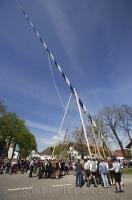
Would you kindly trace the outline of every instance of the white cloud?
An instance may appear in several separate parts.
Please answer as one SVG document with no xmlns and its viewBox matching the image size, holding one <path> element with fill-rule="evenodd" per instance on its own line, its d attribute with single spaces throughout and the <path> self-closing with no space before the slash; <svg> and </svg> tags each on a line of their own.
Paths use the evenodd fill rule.
<svg viewBox="0 0 132 200">
<path fill-rule="evenodd" d="M 27 126 L 31 127 L 45 131 L 53 133 L 58 133 L 58 128 L 55 128 L 51 126 L 48 126 L 44 124 L 37 122 L 29 120 L 26 120 L 26 122 Z"/>
<path fill-rule="evenodd" d="M 37 136 L 35 131 L 34 135 L 36 135 L 37 144 L 38 146 L 38 150 L 41 151 L 50 146 L 52 146 L 61 142 L 64 140 L 65 133 L 66 132 L 62 129 L 60 134 L 58 136 L 59 128 L 54 127 L 50 126 L 37 122 L 29 120 L 26 120 L 26 123 L 29 128 L 34 128 L 39 130 L 44 131 L 47 133 L 51 133 L 51 137 L 45 136 L 44 134 L 44 137 L 38 135 Z M 32 132 L 34 132 L 33 130 Z"/>
</svg>

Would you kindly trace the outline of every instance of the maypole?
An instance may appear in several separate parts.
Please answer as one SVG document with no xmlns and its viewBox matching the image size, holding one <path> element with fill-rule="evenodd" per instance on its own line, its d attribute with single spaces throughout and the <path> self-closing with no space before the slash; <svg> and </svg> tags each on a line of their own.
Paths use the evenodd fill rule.
<svg viewBox="0 0 132 200">
<path fill-rule="evenodd" d="M 89 119 L 92 126 L 96 127 L 96 125 L 90 114 L 88 112 L 85 106 L 77 93 L 75 88 L 74 88 L 69 80 L 62 70 L 62 69 L 56 60 L 52 53 L 49 49 L 45 42 L 41 37 L 39 33 L 34 26 L 28 15 L 26 14 L 25 10 L 21 7 L 20 7 L 22 11 L 22 12 L 30 25 L 35 33 L 37 37 L 40 41 L 43 47 L 46 51 L 48 55 L 52 60 L 55 65 L 61 74 L 63 78 L 67 84 L 72 93 L 75 97 L 77 102 L 78 107 L 81 120 L 82 124 L 85 137 L 88 149 L 89 156 L 91 157 L 91 152 L 88 139 L 85 126 L 84 123 L 82 115 L 82 110 L 85 113 L 87 113 Z"/>
</svg>

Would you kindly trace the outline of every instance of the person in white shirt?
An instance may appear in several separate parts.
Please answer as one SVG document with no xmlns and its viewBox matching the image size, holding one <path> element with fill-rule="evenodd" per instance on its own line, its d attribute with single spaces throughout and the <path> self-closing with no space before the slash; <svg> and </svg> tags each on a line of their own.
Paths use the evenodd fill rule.
<svg viewBox="0 0 132 200">
<path fill-rule="evenodd" d="M 115 159 L 114 163 L 113 161 L 113 167 L 110 169 L 108 170 L 113 170 L 114 171 L 114 175 L 116 186 L 116 191 L 114 192 L 124 192 L 123 187 L 123 185 L 121 183 L 121 165 L 119 160 L 118 159 Z"/>
<path fill-rule="evenodd" d="M 91 162 L 91 165 L 90 169 L 93 181 L 94 185 L 94 187 L 97 187 L 97 163 L 94 157 Z"/>
</svg>

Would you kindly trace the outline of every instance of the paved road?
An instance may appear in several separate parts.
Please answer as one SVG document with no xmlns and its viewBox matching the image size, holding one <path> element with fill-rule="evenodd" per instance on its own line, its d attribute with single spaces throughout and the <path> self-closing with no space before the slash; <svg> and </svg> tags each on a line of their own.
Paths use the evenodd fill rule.
<svg viewBox="0 0 132 200">
<path fill-rule="evenodd" d="M 8 175 L 0 175 L 0 200 L 43 200 L 41 199 L 50 200 L 82 200 L 132 200 L 132 176 L 124 176 L 123 179 L 125 186 L 125 193 L 116 194 L 114 188 L 112 188 L 106 189 L 100 186 L 96 188 L 95 189 L 92 185 L 91 188 L 87 188 L 85 185 L 81 188 L 76 188 L 75 185 L 75 176 L 71 174 L 64 177 L 58 180 L 48 180 L 44 179 L 38 180 L 36 177 L 32 178 L 27 178 L 29 177 L 25 174 L 15 175 L 10 175 L 6 174 Z"/>
</svg>

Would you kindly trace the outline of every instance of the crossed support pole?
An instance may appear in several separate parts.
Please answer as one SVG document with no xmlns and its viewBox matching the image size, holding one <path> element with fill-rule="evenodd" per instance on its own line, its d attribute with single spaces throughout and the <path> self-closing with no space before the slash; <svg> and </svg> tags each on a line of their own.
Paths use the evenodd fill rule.
<svg viewBox="0 0 132 200">
<path fill-rule="evenodd" d="M 79 102 L 79 98 L 77 93 L 75 89 L 74 90 L 75 96 L 79 112 L 82 125 L 85 138 L 87 144 L 88 152 L 90 158 L 92 157 L 91 152 L 91 151 L 87 135 L 87 133 L 83 118 L 82 114 L 82 110 L 80 105 Z M 56 156 L 54 155 L 57 142 L 58 142 L 59 137 L 61 133 L 62 127 L 67 113 L 70 102 L 72 95 L 73 94 L 71 94 L 68 101 L 64 114 L 61 124 L 60 128 L 59 129 L 58 138 L 57 136 L 56 144 L 54 146 L 52 153 L 52 157 Z"/>
<path fill-rule="evenodd" d="M 59 138 L 61 134 L 63 124 L 68 110 L 69 105 L 71 100 L 72 94 L 71 94 L 68 101 L 67 105 L 65 109 L 64 115 L 60 126 L 58 134 L 55 145 L 54 145 L 52 153 L 52 157 L 54 157 L 54 154 L 57 143 Z"/>
<path fill-rule="evenodd" d="M 75 88 L 74 91 L 77 103 L 79 111 L 80 116 L 83 129 L 83 130 L 85 137 L 85 138 L 87 145 L 89 155 L 90 159 L 92 157 L 91 152 L 91 151 L 88 139 L 86 129 L 83 118 L 82 113 L 81 107 L 79 103 L 79 99 L 78 94 L 77 95 Z"/>
</svg>

